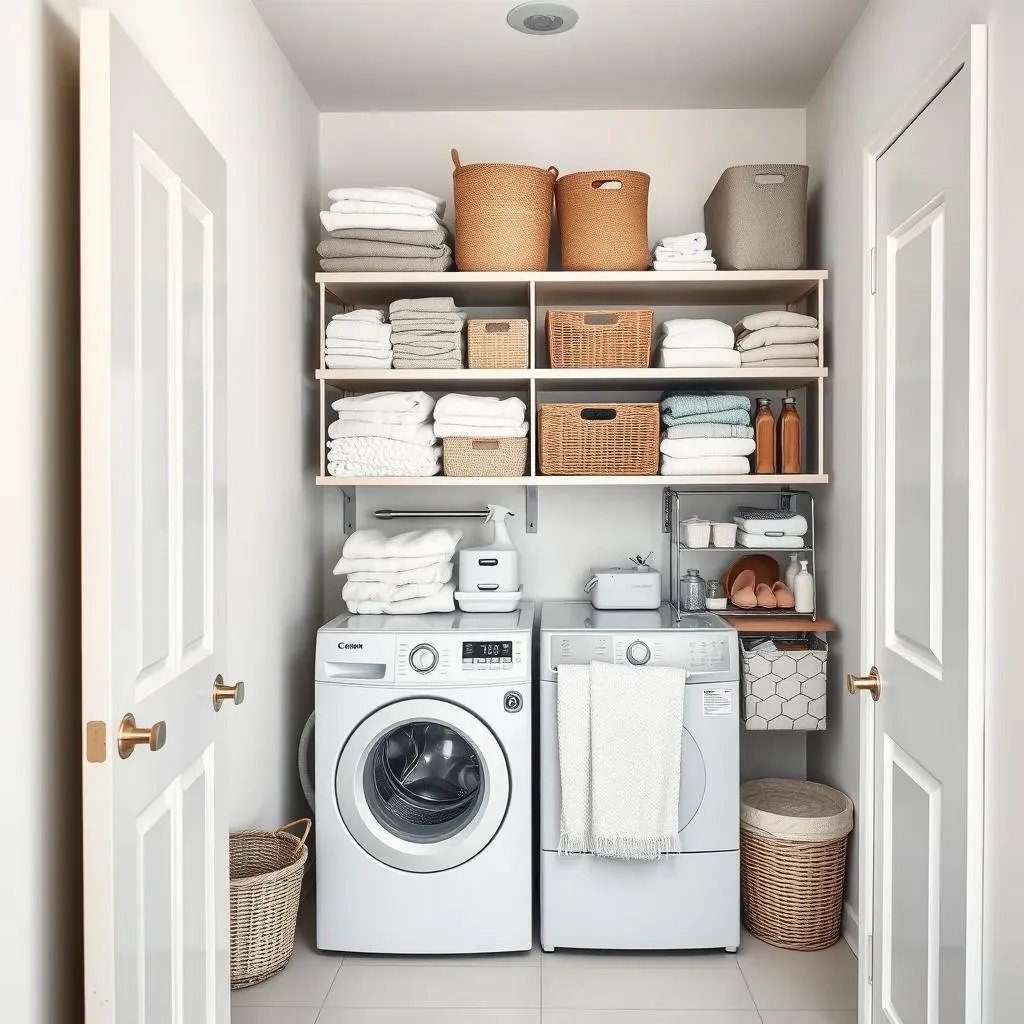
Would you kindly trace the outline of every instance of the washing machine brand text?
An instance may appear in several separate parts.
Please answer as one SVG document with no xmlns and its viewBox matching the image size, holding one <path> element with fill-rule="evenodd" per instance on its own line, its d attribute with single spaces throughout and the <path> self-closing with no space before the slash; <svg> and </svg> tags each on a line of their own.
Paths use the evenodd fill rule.
<svg viewBox="0 0 1024 1024">
<path fill-rule="evenodd" d="M 337 647 L 341 650 L 362 650 L 364 646 L 362 643 L 339 643 Z"/>
</svg>

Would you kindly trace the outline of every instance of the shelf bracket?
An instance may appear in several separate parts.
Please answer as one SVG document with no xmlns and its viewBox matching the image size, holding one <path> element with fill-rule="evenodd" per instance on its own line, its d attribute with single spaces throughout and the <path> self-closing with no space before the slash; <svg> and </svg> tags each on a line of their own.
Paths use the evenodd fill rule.
<svg viewBox="0 0 1024 1024">
<path fill-rule="evenodd" d="M 666 534 L 671 534 L 672 516 L 672 492 L 668 487 L 663 488 L 662 499 L 662 532 Z"/>
<path fill-rule="evenodd" d="M 355 487 L 340 487 L 343 506 L 342 511 L 343 515 L 342 530 L 345 535 L 349 536 L 357 530 L 357 504 Z"/>
<path fill-rule="evenodd" d="M 525 533 L 537 533 L 538 508 L 537 503 L 537 489 L 535 485 L 525 485 L 524 530 Z"/>
</svg>

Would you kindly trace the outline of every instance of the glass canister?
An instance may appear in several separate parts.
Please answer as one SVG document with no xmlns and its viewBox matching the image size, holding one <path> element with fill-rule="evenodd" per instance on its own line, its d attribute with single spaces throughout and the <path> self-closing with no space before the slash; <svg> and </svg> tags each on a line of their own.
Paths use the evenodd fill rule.
<svg viewBox="0 0 1024 1024">
<path fill-rule="evenodd" d="M 689 569 L 685 575 L 680 579 L 680 609 L 685 612 L 697 612 L 706 610 L 706 583 L 697 569 Z"/>
<path fill-rule="evenodd" d="M 722 582 L 717 578 L 709 578 L 706 583 L 706 608 L 711 611 L 718 611 L 727 609 L 727 596 Z"/>
</svg>

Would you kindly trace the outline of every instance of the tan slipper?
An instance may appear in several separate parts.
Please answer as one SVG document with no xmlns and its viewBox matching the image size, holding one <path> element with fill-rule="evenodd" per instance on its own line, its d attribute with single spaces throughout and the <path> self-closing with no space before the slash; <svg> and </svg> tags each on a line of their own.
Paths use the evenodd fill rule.
<svg viewBox="0 0 1024 1024">
<path fill-rule="evenodd" d="M 744 570 L 738 574 L 732 584 L 731 601 L 737 607 L 745 609 L 752 609 L 758 607 L 754 589 L 755 585 L 755 576 L 751 570 Z"/>
<path fill-rule="evenodd" d="M 777 607 L 781 609 L 791 609 L 795 608 L 795 598 L 789 587 L 784 582 L 778 581 L 771 587 L 776 601 Z"/>
<path fill-rule="evenodd" d="M 755 591 L 756 603 L 758 607 L 766 609 L 775 609 L 777 606 L 777 599 L 771 587 L 768 584 L 762 583 L 757 585 Z"/>
</svg>

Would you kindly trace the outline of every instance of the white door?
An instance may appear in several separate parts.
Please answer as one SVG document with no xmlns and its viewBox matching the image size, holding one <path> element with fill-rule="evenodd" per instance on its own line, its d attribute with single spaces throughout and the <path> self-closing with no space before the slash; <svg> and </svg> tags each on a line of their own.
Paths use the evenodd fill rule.
<svg viewBox="0 0 1024 1024">
<path fill-rule="evenodd" d="M 968 644 L 968 598 L 975 579 L 970 567 L 971 493 L 977 467 L 972 467 L 972 362 L 970 349 L 972 301 L 971 72 L 963 66 L 879 158 L 876 165 L 875 446 L 872 474 L 875 500 L 874 650 L 882 687 L 874 715 L 873 873 L 871 1022 L 898 1024 L 961 1024 L 965 1021 L 967 902 L 969 658 L 979 656 Z"/>
<path fill-rule="evenodd" d="M 227 828 L 224 800 L 224 757 L 213 700 L 214 678 L 225 670 L 225 164 L 109 13 L 90 9 L 82 12 L 81 51 L 83 717 L 84 721 L 84 859 L 86 1014 L 87 1024 L 226 1024 L 229 1018 Z M 132 715 L 141 743 L 118 747 Z"/>
</svg>

